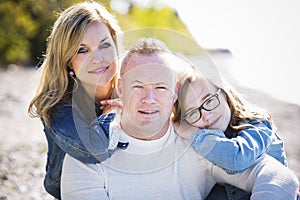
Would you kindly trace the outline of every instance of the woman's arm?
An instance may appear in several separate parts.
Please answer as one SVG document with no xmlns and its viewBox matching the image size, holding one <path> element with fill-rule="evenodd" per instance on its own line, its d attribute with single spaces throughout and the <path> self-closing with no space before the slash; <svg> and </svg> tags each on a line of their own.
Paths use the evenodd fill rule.
<svg viewBox="0 0 300 200">
<path fill-rule="evenodd" d="M 90 122 L 82 116 L 73 114 L 72 108 L 68 106 L 64 106 L 56 116 L 55 114 L 51 121 L 51 129 L 45 126 L 44 130 L 48 136 L 50 136 L 57 145 L 66 153 L 79 160 L 83 162 L 90 163 L 95 163 L 100 162 L 110 157 L 115 150 L 108 150 L 109 139 L 106 134 L 108 130 L 103 129 L 105 126 L 100 126 L 98 120 L 104 120 L 96 118 L 94 121 Z M 108 124 L 113 118 L 107 118 L 103 119 L 108 120 Z M 76 116 L 76 119 L 73 118 Z"/>
<path fill-rule="evenodd" d="M 64 161 L 62 172 L 61 181 L 61 196 L 63 200 L 80 200 L 84 199 L 95 200 L 109 200 L 108 196 L 104 187 L 105 185 L 105 177 L 103 171 L 99 165 L 95 164 L 85 164 L 75 159 L 68 155 L 66 155 Z"/>
</svg>

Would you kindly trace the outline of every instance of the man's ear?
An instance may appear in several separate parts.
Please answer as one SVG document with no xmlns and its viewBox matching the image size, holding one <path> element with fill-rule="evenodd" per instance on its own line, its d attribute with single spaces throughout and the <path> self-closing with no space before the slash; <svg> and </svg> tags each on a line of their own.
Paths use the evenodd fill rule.
<svg viewBox="0 0 300 200">
<path fill-rule="evenodd" d="M 175 86 L 175 91 L 173 101 L 174 104 L 177 100 L 178 98 L 179 82 L 178 81 Z"/>
<path fill-rule="evenodd" d="M 121 80 L 122 82 L 121 78 L 119 78 L 117 83 L 117 87 L 118 95 L 120 98 L 122 95 L 122 85 Z"/>
</svg>

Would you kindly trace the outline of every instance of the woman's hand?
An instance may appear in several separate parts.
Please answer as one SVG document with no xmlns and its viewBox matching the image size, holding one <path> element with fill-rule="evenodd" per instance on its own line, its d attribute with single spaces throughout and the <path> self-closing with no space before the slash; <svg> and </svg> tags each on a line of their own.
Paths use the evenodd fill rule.
<svg viewBox="0 0 300 200">
<path fill-rule="evenodd" d="M 176 133 L 181 137 L 187 140 L 190 140 L 192 136 L 198 129 L 199 128 L 190 125 L 184 121 L 180 121 L 180 124 L 179 122 L 175 123 L 174 124 L 174 128 Z"/>
<path fill-rule="evenodd" d="M 123 109 L 123 105 L 120 99 L 109 99 L 105 100 L 101 100 L 100 102 L 100 106 L 101 104 L 100 109 L 104 110 L 103 111 L 103 115 L 105 113 L 108 113 L 114 110 L 121 111 Z"/>
</svg>

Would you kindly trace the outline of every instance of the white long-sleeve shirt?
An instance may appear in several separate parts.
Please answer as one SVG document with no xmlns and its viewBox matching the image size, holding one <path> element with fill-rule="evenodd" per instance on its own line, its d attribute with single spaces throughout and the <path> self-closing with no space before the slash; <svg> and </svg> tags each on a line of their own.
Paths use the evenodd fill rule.
<svg viewBox="0 0 300 200">
<path fill-rule="evenodd" d="M 67 155 L 64 161 L 61 184 L 62 199 L 72 200 L 81 199 L 90 199 L 101 200 L 106 199 L 127 200 L 149 199 L 153 200 L 158 199 L 179 199 L 195 199 L 200 200 L 206 197 L 216 182 L 225 182 L 241 188 L 252 193 L 252 199 L 275 199 L 294 200 L 298 186 L 297 178 L 290 170 L 271 157 L 267 156 L 260 158 L 253 167 L 240 174 L 230 175 L 220 168 L 214 165 L 193 151 L 188 142 L 182 139 L 176 135 L 171 125 L 167 134 L 158 140 L 146 141 L 138 140 L 127 135 L 121 129 L 111 129 L 119 134 L 119 141 L 129 142 L 129 147 L 125 150 L 120 150 L 113 154 L 112 157 L 101 163 L 97 164 L 85 164 Z"/>
</svg>

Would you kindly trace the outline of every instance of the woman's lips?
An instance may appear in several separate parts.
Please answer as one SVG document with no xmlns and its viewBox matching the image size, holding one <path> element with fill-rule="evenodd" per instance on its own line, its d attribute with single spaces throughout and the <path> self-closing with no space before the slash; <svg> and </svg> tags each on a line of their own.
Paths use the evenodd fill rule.
<svg viewBox="0 0 300 200">
<path fill-rule="evenodd" d="M 98 74 L 102 74 L 106 72 L 106 71 L 109 67 L 108 65 L 107 67 L 103 67 L 88 71 L 88 73 Z"/>
</svg>

